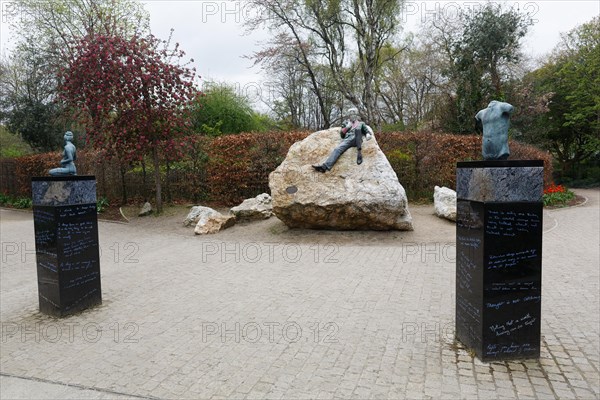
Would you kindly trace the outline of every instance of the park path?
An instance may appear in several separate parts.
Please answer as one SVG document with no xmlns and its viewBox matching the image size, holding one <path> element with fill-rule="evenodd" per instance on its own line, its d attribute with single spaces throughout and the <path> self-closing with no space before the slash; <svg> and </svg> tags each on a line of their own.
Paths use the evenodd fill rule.
<svg viewBox="0 0 600 400">
<path fill-rule="evenodd" d="M 0 318 L 2 326 L 0 349 L 0 398 L 453 398 L 598 398 L 600 394 L 600 248 L 600 190 L 579 190 L 589 200 L 579 207 L 545 211 L 543 252 L 542 351 L 540 360 L 483 364 L 454 343 L 454 225 L 431 215 L 431 206 L 412 206 L 416 232 L 388 233 L 326 233 L 312 235 L 285 231 L 273 221 L 234 227 L 231 232 L 200 238 L 170 230 L 142 229 L 134 224 L 100 223 L 103 306 L 58 321 L 38 313 L 32 214 L 0 209 L 0 237 L 2 244 L 2 265 L 0 271 Z"/>
</svg>

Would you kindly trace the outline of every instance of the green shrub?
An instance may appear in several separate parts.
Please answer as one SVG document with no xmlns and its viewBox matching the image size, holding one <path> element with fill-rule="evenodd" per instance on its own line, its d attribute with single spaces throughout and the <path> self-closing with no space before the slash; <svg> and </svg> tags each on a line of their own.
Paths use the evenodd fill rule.
<svg viewBox="0 0 600 400">
<path fill-rule="evenodd" d="M 219 136 L 223 134 L 232 134 L 244 132 L 258 131 L 262 131 L 267 121 L 263 119 L 254 112 L 248 98 L 237 93 L 234 86 L 230 86 L 222 83 L 209 83 L 208 87 L 204 94 L 197 99 L 195 104 L 192 108 L 192 121 L 195 132 L 212 136 Z"/>
<path fill-rule="evenodd" d="M 0 158 L 14 158 L 19 157 L 30 154 L 33 152 L 32 148 L 24 141 L 17 135 L 10 133 L 5 127 L 0 125 Z"/>
<path fill-rule="evenodd" d="M 11 197 L 5 194 L 1 193 L 0 194 L 0 206 L 3 206 L 9 204 L 11 201 Z"/>
<path fill-rule="evenodd" d="M 106 208 L 110 206 L 108 199 L 105 197 L 101 197 L 101 198 L 97 200 L 97 213 L 102 213 Z"/>
<path fill-rule="evenodd" d="M 15 208 L 22 209 L 31 208 L 32 206 L 32 200 L 29 198 L 19 198 L 13 201 L 13 205 Z"/>
<path fill-rule="evenodd" d="M 32 208 L 32 202 L 30 198 L 24 197 L 20 197 L 16 198 L 9 195 L 4 194 L 0 194 L 0 206 L 4 206 L 21 209 Z"/>
</svg>

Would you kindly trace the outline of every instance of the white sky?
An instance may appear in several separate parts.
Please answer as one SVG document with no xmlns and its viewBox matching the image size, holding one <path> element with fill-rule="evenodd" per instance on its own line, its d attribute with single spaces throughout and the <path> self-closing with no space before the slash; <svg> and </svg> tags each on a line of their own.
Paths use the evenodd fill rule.
<svg viewBox="0 0 600 400">
<path fill-rule="evenodd" d="M 252 61 L 241 57 L 250 54 L 259 49 L 259 42 L 268 39 L 267 31 L 255 32 L 246 36 L 243 24 L 247 11 L 244 1 L 154 0 L 145 0 L 145 5 L 151 16 L 151 28 L 154 34 L 160 37 L 167 37 L 171 28 L 175 29 L 174 38 L 195 62 L 198 73 L 204 80 L 226 81 L 235 85 L 239 92 L 254 98 L 260 91 L 263 98 L 267 96 L 268 87 L 261 83 L 265 78 L 258 67 L 252 67 Z M 600 2 L 595 0 L 574 1 L 562 0 L 544 0 L 542 1 L 505 1 L 508 6 L 517 6 L 531 16 L 536 23 L 530 30 L 524 41 L 524 52 L 534 58 L 549 53 L 559 41 L 560 35 L 600 14 Z M 417 31 L 422 21 L 433 18 L 452 18 L 458 8 L 467 9 L 481 6 L 482 1 L 413 1 L 407 0 L 403 19 L 405 23 L 404 31 Z"/>
<path fill-rule="evenodd" d="M 255 91 L 266 90 L 260 83 L 264 78 L 258 67 L 252 68 L 252 61 L 241 57 L 250 54 L 259 49 L 259 42 L 267 38 L 267 31 L 255 32 L 249 35 L 244 35 L 243 21 L 246 17 L 245 1 L 169 0 L 147 0 L 142 2 L 150 13 L 152 33 L 161 38 L 167 39 L 171 28 L 174 28 L 173 38 L 194 62 L 197 71 L 203 80 L 225 81 L 236 86 L 239 92 L 254 97 Z M 566 32 L 600 14 L 600 2 L 596 0 L 573 1 L 563 0 L 544 0 L 540 1 L 502 1 L 508 5 L 517 5 L 532 16 L 536 23 L 530 30 L 524 43 L 525 53 L 534 58 L 547 53 L 558 43 L 560 33 Z M 407 0 L 404 13 L 405 31 L 417 31 L 422 20 L 438 17 L 452 18 L 458 8 L 467 9 L 480 6 L 483 1 L 415 1 Z M 12 2 L 1 0 L 1 50 L 4 55 L 10 48 L 9 40 L 10 34 L 6 21 L 10 16 Z"/>
</svg>

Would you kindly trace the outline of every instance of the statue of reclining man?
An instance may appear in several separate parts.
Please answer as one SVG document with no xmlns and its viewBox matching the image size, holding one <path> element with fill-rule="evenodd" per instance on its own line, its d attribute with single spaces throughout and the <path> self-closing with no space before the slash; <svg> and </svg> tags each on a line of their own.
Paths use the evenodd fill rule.
<svg viewBox="0 0 600 400">
<path fill-rule="evenodd" d="M 351 147 L 357 147 L 357 164 L 361 164 L 363 160 L 362 157 L 362 138 L 364 134 L 368 142 L 373 136 L 373 129 L 361 121 L 356 108 L 352 108 L 348 110 L 349 114 L 349 120 L 344 123 L 341 132 L 342 141 L 331 153 L 327 159 L 323 164 L 311 166 L 317 171 L 324 173 L 332 169 L 333 166 L 341 155 Z"/>
</svg>

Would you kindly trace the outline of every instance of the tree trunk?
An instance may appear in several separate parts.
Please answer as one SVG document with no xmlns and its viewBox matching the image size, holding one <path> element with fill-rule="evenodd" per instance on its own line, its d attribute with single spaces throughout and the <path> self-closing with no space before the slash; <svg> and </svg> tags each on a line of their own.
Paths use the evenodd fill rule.
<svg viewBox="0 0 600 400">
<path fill-rule="evenodd" d="M 122 205 L 126 205 L 127 203 L 127 189 L 125 179 L 126 169 L 122 162 L 119 162 L 119 166 L 121 179 L 122 189 Z"/>
<path fill-rule="evenodd" d="M 159 160 L 158 151 L 155 144 L 152 149 L 152 153 L 154 168 L 154 173 L 156 193 L 156 212 L 161 214 L 162 210 L 162 199 L 161 188 L 160 169 L 160 165 Z"/>
<path fill-rule="evenodd" d="M 167 158 L 166 163 L 166 182 L 165 180 L 166 188 L 166 198 L 168 203 L 172 203 L 172 196 L 170 182 L 170 162 Z"/>
<path fill-rule="evenodd" d="M 142 194 L 144 198 L 145 201 L 148 201 L 147 177 L 147 172 L 144 158 L 143 157 L 141 161 L 142 173 Z"/>
<path fill-rule="evenodd" d="M 317 98 L 319 104 L 319 108 L 324 122 L 324 128 L 328 128 L 330 124 L 330 120 L 329 111 L 325 107 L 325 103 L 323 98 L 323 94 L 317 81 L 316 76 L 313 70 L 312 65 L 309 60 L 305 50 L 302 45 L 302 41 L 299 36 L 293 24 L 287 22 L 288 27 L 290 28 L 298 44 L 303 58 L 303 62 L 310 79 L 312 87 Z"/>
<path fill-rule="evenodd" d="M 495 92 L 496 100 L 502 100 L 502 94 L 501 79 L 494 61 L 491 67 L 491 77 L 492 83 L 494 87 Z"/>
<path fill-rule="evenodd" d="M 101 163 L 101 168 L 100 166 L 101 174 L 101 182 L 102 188 L 101 192 L 102 192 L 104 197 L 110 198 L 111 197 L 107 190 L 106 179 L 106 161 L 103 160 Z"/>
</svg>

